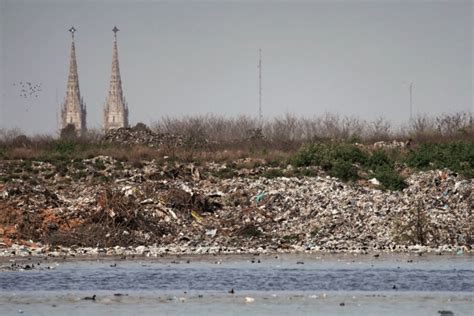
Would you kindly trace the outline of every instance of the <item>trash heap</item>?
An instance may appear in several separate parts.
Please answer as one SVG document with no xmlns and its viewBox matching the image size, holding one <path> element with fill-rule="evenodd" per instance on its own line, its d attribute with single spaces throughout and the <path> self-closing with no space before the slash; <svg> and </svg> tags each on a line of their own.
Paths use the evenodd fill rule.
<svg viewBox="0 0 474 316">
<path fill-rule="evenodd" d="M 12 178 L 4 184 L 0 184 L 0 253 L 11 254 L 11 247 L 22 245 L 27 253 L 47 253 L 59 248 L 67 254 L 88 253 L 100 251 L 110 254 L 122 254 L 127 251 L 140 254 L 185 253 L 236 253 L 300 251 L 308 250 L 337 252 L 400 251 L 421 250 L 427 247 L 441 251 L 453 251 L 458 247 L 471 248 L 474 242 L 473 200 L 472 195 L 473 179 L 464 179 L 448 170 L 439 170 L 414 173 L 407 180 L 409 187 L 402 191 L 385 191 L 352 183 L 344 183 L 330 176 L 262 178 L 257 175 L 222 179 L 214 175 L 225 166 L 215 163 L 209 163 L 198 166 L 173 162 L 163 164 L 153 160 L 144 162 L 139 167 L 102 156 L 71 162 L 61 173 L 53 163 L 34 162 L 29 169 L 34 178 L 24 176 L 26 172 L 18 167 L 19 162 L 2 162 L 1 170 L 11 170 Z M 256 174 L 250 170 L 244 174 Z"/>
<path fill-rule="evenodd" d="M 179 147 L 183 145 L 183 140 L 181 136 L 167 133 L 158 134 L 150 130 L 145 124 L 140 123 L 132 128 L 125 128 L 113 129 L 106 132 L 103 139 L 104 142 L 125 145 L 144 145 L 156 148 L 164 146 L 168 146 Z"/>
</svg>

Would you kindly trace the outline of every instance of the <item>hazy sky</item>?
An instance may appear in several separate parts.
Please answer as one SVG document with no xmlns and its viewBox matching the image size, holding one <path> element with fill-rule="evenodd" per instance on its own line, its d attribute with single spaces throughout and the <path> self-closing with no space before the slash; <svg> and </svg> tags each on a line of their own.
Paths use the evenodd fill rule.
<svg viewBox="0 0 474 316">
<path fill-rule="evenodd" d="M 409 114 L 408 82 L 414 82 L 413 100 L 415 112 L 435 114 L 458 111 L 474 111 L 473 98 L 473 1 L 308 1 L 304 2 L 248 1 L 82 1 L 0 0 L 0 128 L 18 127 L 28 133 L 53 133 L 57 131 L 57 118 L 60 105 L 64 98 L 69 64 L 70 34 L 67 30 L 74 24 L 76 28 L 76 50 L 81 93 L 87 105 L 89 127 L 100 128 L 102 123 L 102 113 L 110 78 L 113 34 L 111 30 L 115 24 L 121 29 L 118 35 L 119 55 L 124 94 L 130 109 L 130 122 L 152 123 L 161 117 L 212 113 L 229 116 L 241 114 L 256 116 L 258 112 L 258 48 L 263 49 L 263 112 L 266 117 L 278 116 L 288 112 L 301 116 L 312 116 L 330 112 L 370 119 L 382 116 L 395 122 L 407 121 Z M 36 97 L 20 98 L 20 87 L 12 85 L 21 81 L 41 82 L 43 91 Z"/>
</svg>

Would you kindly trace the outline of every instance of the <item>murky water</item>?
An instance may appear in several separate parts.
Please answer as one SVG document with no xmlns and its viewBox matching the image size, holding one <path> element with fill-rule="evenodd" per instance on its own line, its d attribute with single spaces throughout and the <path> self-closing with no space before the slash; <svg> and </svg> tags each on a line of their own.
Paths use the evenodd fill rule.
<svg viewBox="0 0 474 316">
<path fill-rule="evenodd" d="M 459 315 L 469 315 L 474 308 L 474 258 L 469 256 L 408 257 L 404 256 L 381 258 L 365 256 L 287 256 L 240 256 L 172 258 L 168 259 L 118 260 L 49 262 L 36 259 L 28 262 L 35 265 L 35 269 L 27 271 L 10 271 L 0 272 L 0 314 L 60 314 L 67 308 L 79 314 L 100 314 L 111 312 L 118 314 L 138 310 L 145 314 L 156 314 L 157 310 L 171 314 L 231 314 L 239 315 L 244 312 L 251 315 L 272 314 L 283 314 L 297 310 L 299 314 L 313 314 L 317 310 L 330 314 L 353 315 L 399 314 L 432 315 L 442 310 L 449 310 Z M 81 299 L 92 294 L 97 294 L 96 301 Z M 252 297 L 255 301 L 247 302 L 245 297 Z M 235 289 L 235 294 L 228 294 L 229 289 Z"/>
</svg>

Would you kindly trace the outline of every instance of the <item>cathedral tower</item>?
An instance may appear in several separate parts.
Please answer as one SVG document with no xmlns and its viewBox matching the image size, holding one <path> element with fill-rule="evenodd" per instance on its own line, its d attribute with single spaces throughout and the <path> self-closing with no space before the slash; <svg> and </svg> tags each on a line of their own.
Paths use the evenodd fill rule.
<svg viewBox="0 0 474 316">
<path fill-rule="evenodd" d="M 104 109 L 104 127 L 105 131 L 124 127 L 128 127 L 128 107 L 123 94 L 118 58 L 117 39 L 117 33 L 119 30 L 116 26 L 113 28 L 114 36 L 112 64 L 112 71 L 108 95 Z"/>
<path fill-rule="evenodd" d="M 61 110 L 61 129 L 63 129 L 69 125 L 74 125 L 75 129 L 77 135 L 83 135 L 86 129 L 86 107 L 80 94 L 79 83 L 75 50 L 74 34 L 76 30 L 73 26 L 69 30 L 72 37 L 69 72 L 68 78 L 66 95 Z"/>
</svg>

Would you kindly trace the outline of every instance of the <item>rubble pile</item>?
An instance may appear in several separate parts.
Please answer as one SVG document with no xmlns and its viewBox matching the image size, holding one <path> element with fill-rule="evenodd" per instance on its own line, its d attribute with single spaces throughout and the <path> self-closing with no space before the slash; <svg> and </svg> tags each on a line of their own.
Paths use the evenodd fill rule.
<svg viewBox="0 0 474 316">
<path fill-rule="evenodd" d="M 60 248 L 69 253 L 97 253 L 122 254 L 128 252 L 143 254 L 220 252 L 224 253 L 249 252 L 306 251 L 406 251 L 428 247 L 444 251 L 453 251 L 458 247 L 470 248 L 474 242 L 473 200 L 472 195 L 473 179 L 464 179 L 448 170 L 439 170 L 414 173 L 407 180 L 409 187 L 401 191 L 385 191 L 352 183 L 344 183 L 330 176 L 262 178 L 253 169 L 238 173 L 249 176 L 221 178 L 214 175 L 227 167 L 216 163 L 200 165 L 145 161 L 139 166 L 117 161 L 109 157 L 103 156 L 71 162 L 66 165 L 38 162 L 26 167 L 20 162 L 1 162 L 0 176 L 10 175 L 10 179 L 0 186 L 0 253 L 11 254 L 11 249 L 40 253 Z"/>
<path fill-rule="evenodd" d="M 150 130 L 146 125 L 142 124 L 137 124 L 137 126 L 130 128 L 122 128 L 109 130 L 104 136 L 103 140 L 104 142 L 113 143 L 124 145 L 144 145 L 156 148 L 164 146 L 168 146 L 179 147 L 183 145 L 183 140 L 181 136 L 167 133 L 158 134 Z"/>
</svg>

